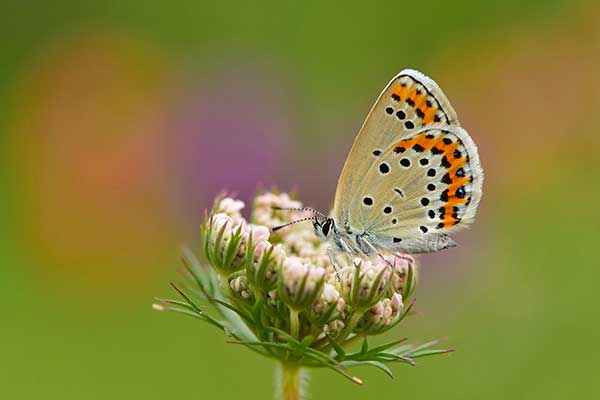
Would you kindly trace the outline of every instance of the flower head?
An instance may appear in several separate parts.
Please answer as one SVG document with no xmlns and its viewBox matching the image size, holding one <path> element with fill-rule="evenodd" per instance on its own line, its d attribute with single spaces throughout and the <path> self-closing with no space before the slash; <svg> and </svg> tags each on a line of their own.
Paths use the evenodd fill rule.
<svg viewBox="0 0 600 400">
<path fill-rule="evenodd" d="M 289 364 L 330 368 L 360 384 L 359 379 L 347 374 L 346 365 L 380 365 L 382 361 L 397 361 L 412 362 L 411 356 L 432 355 L 423 347 L 412 353 L 412 347 L 403 346 L 393 349 L 391 345 L 369 350 L 365 337 L 383 333 L 398 324 L 410 310 L 403 305 L 412 296 L 415 286 L 415 266 L 410 257 L 386 253 L 383 258 L 352 257 L 348 254 L 338 257 L 339 266 L 331 264 L 326 245 L 317 238 L 310 223 L 298 223 L 272 233 L 270 228 L 282 225 L 306 216 L 300 202 L 283 193 L 268 192 L 257 196 L 253 203 L 251 223 L 242 216 L 243 202 L 230 197 L 219 197 L 201 225 L 203 257 L 209 265 L 203 265 L 188 251 L 184 258 L 189 275 L 197 290 L 193 293 L 187 294 L 173 284 L 184 301 L 162 300 L 154 308 L 160 311 L 174 311 L 195 316 L 222 330 L 237 341 L 266 356 L 283 360 Z M 351 353 L 348 345 L 358 338 L 365 338 L 360 352 Z M 207 306 L 213 306 L 218 318 L 205 311 Z"/>
</svg>

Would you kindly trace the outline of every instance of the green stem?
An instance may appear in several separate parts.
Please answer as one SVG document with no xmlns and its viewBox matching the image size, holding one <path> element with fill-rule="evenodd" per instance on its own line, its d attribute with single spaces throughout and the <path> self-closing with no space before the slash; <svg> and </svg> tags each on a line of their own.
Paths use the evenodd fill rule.
<svg viewBox="0 0 600 400">
<path fill-rule="evenodd" d="M 299 338 L 299 331 L 300 327 L 299 318 L 299 312 L 294 310 L 290 309 L 290 333 L 293 337 L 298 338 Z"/>
<path fill-rule="evenodd" d="M 343 342 L 346 338 L 354 329 L 364 314 L 364 312 L 354 312 L 351 316 L 351 317 L 348 323 L 342 331 L 338 337 L 338 342 Z"/>
<path fill-rule="evenodd" d="M 299 365 L 282 363 L 278 367 L 278 387 L 276 395 L 276 400 L 301 400 L 303 397 L 305 379 L 304 378 L 304 370 Z"/>
</svg>

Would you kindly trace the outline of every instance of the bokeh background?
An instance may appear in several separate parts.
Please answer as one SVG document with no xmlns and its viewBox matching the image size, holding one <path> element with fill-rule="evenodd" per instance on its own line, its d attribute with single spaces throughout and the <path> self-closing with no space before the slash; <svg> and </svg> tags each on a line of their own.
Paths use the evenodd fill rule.
<svg viewBox="0 0 600 400">
<path fill-rule="evenodd" d="M 184 242 L 196 247 L 201 213 L 220 189 L 234 190 L 247 201 L 260 184 L 298 190 L 304 202 L 325 210 L 330 206 L 340 168 L 361 122 L 381 89 L 399 70 L 411 66 L 433 77 L 444 89 L 479 146 L 486 177 L 479 217 L 471 231 L 458 235 L 459 249 L 422 257 L 418 304 L 420 313 L 392 335 L 420 340 L 446 337 L 446 345 L 457 349 L 452 355 L 424 360 L 415 368 L 397 365 L 395 381 L 370 370 L 356 371 L 368 383 L 360 388 L 327 371 L 316 371 L 311 381 L 311 398 L 530 399 L 597 398 L 599 318 L 598 304 L 600 217 L 599 209 L 600 9 L 597 2 L 549 0 L 386 2 L 266 2 L 56 1 L 2 1 L 0 5 L 0 301 L 0 397 L 14 399 L 75 399 L 272 398 L 273 363 L 224 342 L 224 338 L 205 324 L 151 311 L 152 296 L 169 294 L 168 281 L 177 277 L 177 247 Z"/>
</svg>

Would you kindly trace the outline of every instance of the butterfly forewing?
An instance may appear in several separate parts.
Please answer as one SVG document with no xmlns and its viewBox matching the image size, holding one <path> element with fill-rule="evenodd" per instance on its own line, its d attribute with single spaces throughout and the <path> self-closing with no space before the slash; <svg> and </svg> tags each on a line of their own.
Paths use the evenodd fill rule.
<svg viewBox="0 0 600 400">
<path fill-rule="evenodd" d="M 338 222 L 356 232 L 368 232 L 382 247 L 398 247 L 402 241 L 409 243 L 413 239 L 412 251 L 417 252 L 422 237 L 442 234 L 466 224 L 473 218 L 481 191 L 482 174 L 475 145 L 466 132 L 460 127 L 456 113 L 439 87 L 430 79 L 415 71 L 406 70 L 397 75 L 384 90 L 373 107 L 355 141 L 338 183 L 334 208 L 334 215 Z"/>
</svg>

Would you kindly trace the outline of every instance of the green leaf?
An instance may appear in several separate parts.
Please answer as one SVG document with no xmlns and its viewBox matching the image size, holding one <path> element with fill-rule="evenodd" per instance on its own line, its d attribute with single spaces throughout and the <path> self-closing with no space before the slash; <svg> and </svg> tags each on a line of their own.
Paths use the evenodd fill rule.
<svg viewBox="0 0 600 400">
<path fill-rule="evenodd" d="M 229 237 L 229 242 L 225 251 L 225 256 L 221 266 L 225 269 L 229 271 L 231 270 L 231 266 L 239 249 L 242 238 L 242 225 L 240 225 L 232 234 L 230 238 Z"/>
<path fill-rule="evenodd" d="M 325 354 L 310 348 L 304 348 L 302 355 L 303 356 L 313 360 L 320 366 L 329 368 L 337 372 L 353 382 L 359 384 L 364 383 L 358 378 L 353 376 L 346 372 L 344 366 L 332 358 Z M 226 343 L 239 344 L 250 346 L 261 346 L 282 349 L 292 352 L 298 350 L 298 348 L 288 344 L 257 341 L 229 341 Z"/>
<path fill-rule="evenodd" d="M 354 304 L 357 300 L 360 283 L 363 277 L 363 276 L 360 275 L 360 266 L 362 266 L 362 263 L 357 263 L 359 264 L 354 264 L 355 266 L 350 296 L 350 302 Z"/>
<path fill-rule="evenodd" d="M 378 353 L 389 349 L 390 348 L 407 340 L 407 338 L 403 338 L 398 340 L 387 343 L 376 347 L 370 350 L 369 353 Z"/>
<path fill-rule="evenodd" d="M 223 224 L 217 235 L 215 242 L 214 247 L 209 244 L 208 249 L 220 249 L 222 240 L 224 233 L 227 228 L 227 224 Z M 210 255 L 210 259 L 212 259 L 214 266 L 223 266 L 223 259 L 222 254 L 215 255 L 213 251 L 209 251 L 206 256 Z M 211 217 L 210 225 L 209 227 L 210 231 L 210 235 L 212 236 L 213 218 Z"/>
<path fill-rule="evenodd" d="M 313 340 L 311 336 L 305 336 L 300 343 L 300 346 L 303 348 L 308 348 L 312 342 Z"/>
<path fill-rule="evenodd" d="M 340 363 L 336 362 L 335 360 L 331 359 L 332 361 L 330 362 L 320 358 L 314 354 L 306 353 L 305 355 L 309 358 L 313 359 L 323 366 L 333 370 L 350 380 L 354 383 L 358 384 L 362 384 L 363 382 L 362 380 L 356 377 L 351 375 L 345 371 L 345 367 Z"/>
<path fill-rule="evenodd" d="M 341 345 L 334 339 L 329 336 L 327 336 L 329 340 L 330 343 L 338 355 L 337 358 L 340 361 L 344 360 L 346 356 L 346 353 Z"/>
<path fill-rule="evenodd" d="M 230 304 L 224 301 L 214 298 L 210 300 L 222 306 L 231 311 L 237 315 L 247 324 L 254 325 L 254 321 L 252 317 L 251 313 L 247 312 L 247 310 L 242 310 L 239 308 L 237 308 Z M 239 305 L 239 303 L 235 304 Z"/>
<path fill-rule="evenodd" d="M 414 347 L 408 352 L 403 354 L 404 355 L 409 355 L 415 353 L 419 351 L 431 348 L 433 346 L 437 345 L 439 342 L 439 340 L 432 340 L 432 341 L 424 343 L 424 344 Z"/>
<path fill-rule="evenodd" d="M 182 249 L 181 259 L 184 265 L 184 266 L 199 288 L 204 291 L 209 292 L 211 296 L 214 294 L 214 289 L 208 276 L 208 272 L 202 267 L 197 259 L 191 250 L 187 246 L 183 246 Z M 201 274 L 200 271 L 203 271 L 204 269 L 205 274 Z"/>
<path fill-rule="evenodd" d="M 222 323 L 203 311 L 199 306 L 194 303 L 191 299 L 173 283 L 171 281 L 171 287 L 179 293 L 189 305 L 189 306 L 193 308 L 196 313 L 202 317 L 208 322 L 222 329 L 224 326 Z"/>
<path fill-rule="evenodd" d="M 367 353 L 368 349 L 368 343 L 366 335 L 363 339 L 363 340 L 361 348 L 361 353 Z"/>
<path fill-rule="evenodd" d="M 417 358 L 435 355 L 443 354 L 447 354 L 455 351 L 453 350 L 455 349 L 431 349 L 429 350 L 423 350 L 415 353 L 411 353 L 410 357 L 413 358 Z"/>
<path fill-rule="evenodd" d="M 271 326 L 263 328 L 265 331 L 273 333 L 278 335 L 288 342 L 298 346 L 300 345 L 300 342 L 295 338 L 286 332 L 282 330 L 275 327 L 269 327 Z"/>
<path fill-rule="evenodd" d="M 379 294 L 377 293 L 385 274 L 388 267 L 382 268 L 376 276 L 372 284 L 371 289 L 368 295 L 369 303 L 372 305 L 379 301 L 385 294 L 390 286 L 391 279 L 388 279 L 384 284 L 384 288 Z"/>
<path fill-rule="evenodd" d="M 410 261 L 408 264 L 408 271 L 406 284 L 405 289 L 402 295 L 404 299 L 408 299 L 412 294 L 414 290 L 414 267 L 413 265 Z"/>
<path fill-rule="evenodd" d="M 416 365 L 415 361 L 409 357 L 402 355 L 395 354 L 393 353 L 383 352 L 378 354 L 377 353 L 376 358 L 386 361 L 398 361 L 402 362 L 407 363 L 413 366 Z"/>
<path fill-rule="evenodd" d="M 371 366 L 379 369 L 385 372 L 389 377 L 393 379 L 394 378 L 393 374 L 391 370 L 388 366 L 381 362 L 377 361 L 365 360 L 367 361 L 345 361 L 340 364 L 344 365 L 346 367 L 352 367 L 356 366 L 365 365 Z"/>
<path fill-rule="evenodd" d="M 175 300 L 160 298 L 155 298 L 155 300 L 161 303 L 175 305 L 180 306 L 195 312 L 195 309 L 186 302 L 179 301 Z"/>
</svg>

